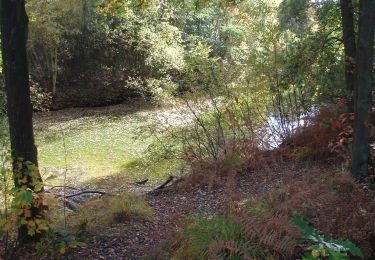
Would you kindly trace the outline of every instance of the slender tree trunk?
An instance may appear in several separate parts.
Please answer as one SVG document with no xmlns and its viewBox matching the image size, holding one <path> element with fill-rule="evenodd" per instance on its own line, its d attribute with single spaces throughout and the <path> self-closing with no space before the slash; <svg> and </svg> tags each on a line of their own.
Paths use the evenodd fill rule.
<svg viewBox="0 0 375 260">
<path fill-rule="evenodd" d="M 57 74 L 58 70 L 57 65 L 58 67 L 57 47 L 55 47 L 52 54 L 51 55 L 51 59 L 52 77 L 52 91 L 53 97 L 56 93 L 56 92 Z"/>
<path fill-rule="evenodd" d="M 16 162 L 21 158 L 25 161 L 30 161 L 37 166 L 37 150 L 34 141 L 32 118 L 32 107 L 30 97 L 29 78 L 26 48 L 28 25 L 28 20 L 25 8 L 25 0 L 1 0 L 1 37 L 4 73 L 5 77 L 5 85 L 7 97 L 7 111 L 8 115 L 12 154 L 14 162 L 14 179 L 16 187 L 22 186 L 18 178 Z M 20 242 L 27 242 L 32 240 L 27 233 L 28 230 L 26 225 L 20 225 L 18 237 Z M 39 208 L 32 208 L 32 217 L 40 214 Z M 33 189 L 32 183 L 26 183 L 27 187 Z M 39 172 L 37 177 L 40 178 Z"/>
<path fill-rule="evenodd" d="M 353 92 L 355 88 L 356 82 L 356 70 L 355 66 L 356 52 L 356 42 L 354 26 L 354 13 L 352 0 L 340 0 L 341 14 L 342 18 L 343 38 L 345 58 L 345 77 L 347 90 L 351 97 L 348 101 L 348 108 L 349 112 L 354 112 L 354 107 L 353 103 L 354 99 L 353 97 L 354 93 Z"/>
<path fill-rule="evenodd" d="M 352 151 L 352 173 L 356 178 L 361 179 L 365 178 L 368 174 L 369 152 L 369 146 L 370 126 L 372 103 L 372 91 L 373 51 L 375 28 L 375 0 L 360 0 L 360 6 L 359 29 L 359 38 L 357 54 L 357 70 L 358 78 L 356 91 L 354 133 Z"/>
</svg>

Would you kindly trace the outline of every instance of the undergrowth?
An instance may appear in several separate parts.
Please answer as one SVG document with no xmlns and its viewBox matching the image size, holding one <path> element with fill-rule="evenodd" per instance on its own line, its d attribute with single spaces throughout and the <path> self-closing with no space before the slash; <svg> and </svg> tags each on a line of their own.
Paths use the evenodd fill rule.
<svg viewBox="0 0 375 260">
<path fill-rule="evenodd" d="M 265 256 L 261 249 L 247 240 L 245 231 L 241 225 L 230 218 L 223 216 L 215 216 L 208 219 L 205 217 L 195 217 L 188 225 L 175 244 L 178 248 L 173 256 L 175 259 L 208 259 L 215 255 L 222 257 L 243 257 L 247 256 L 258 257 Z"/>
<path fill-rule="evenodd" d="M 325 236 L 350 241 L 360 248 L 367 260 L 374 256 L 374 246 L 371 241 L 374 237 L 375 223 L 375 213 L 372 207 L 372 194 L 364 189 L 362 185 L 357 184 L 349 174 L 335 174 L 326 169 L 309 165 L 300 174 L 283 173 L 290 176 L 281 185 L 262 196 L 245 198 L 245 203 L 238 203 L 224 216 L 218 216 L 211 218 L 198 218 L 186 226 L 184 231 L 179 234 L 180 240 L 174 245 L 173 256 L 177 259 L 277 259 L 298 259 L 308 252 L 308 248 L 314 243 L 300 243 L 298 239 L 300 235 L 299 231 L 289 220 L 294 216 L 300 216 L 308 219 L 315 229 Z"/>
<path fill-rule="evenodd" d="M 299 164 L 300 163 L 315 162 L 319 164 L 335 167 L 343 172 L 350 168 L 351 162 L 350 158 L 353 127 L 352 129 L 353 115 L 340 111 L 340 108 L 334 107 L 322 107 L 317 115 L 304 118 L 305 124 L 296 129 L 292 134 L 285 137 L 278 147 L 271 150 L 262 147 L 262 141 L 257 139 L 257 137 L 250 133 L 248 137 L 239 135 L 231 139 L 226 137 L 220 138 L 220 135 L 213 131 L 210 136 L 215 136 L 219 135 L 218 140 L 208 141 L 197 132 L 195 138 L 190 140 L 190 146 L 186 147 L 183 154 L 183 159 L 191 168 L 191 175 L 186 177 L 187 181 L 184 185 L 188 187 L 199 185 L 214 185 L 218 183 L 223 183 L 223 179 L 234 173 L 240 173 L 252 171 L 265 170 L 268 172 L 273 172 L 273 167 L 286 162 Z M 220 156 L 215 156 L 208 154 L 200 154 L 195 146 L 209 147 L 210 143 L 220 146 Z M 371 175 L 368 179 L 375 183 L 375 175 Z M 375 151 L 372 147 L 371 154 L 375 155 Z M 261 127 L 255 124 L 251 127 Z M 371 138 L 375 140 L 375 134 Z M 373 167 L 369 165 L 371 172 Z"/>
<path fill-rule="evenodd" d="M 69 218 L 71 225 L 76 231 L 94 233 L 102 231 L 112 225 L 118 223 L 136 220 L 147 220 L 151 218 L 152 214 L 152 210 L 146 203 L 142 197 L 124 192 L 117 196 L 100 199 L 87 202 L 79 209 L 77 214 L 71 214 Z"/>
<path fill-rule="evenodd" d="M 370 183 L 358 184 L 349 173 L 350 159 L 350 148 L 352 131 L 351 124 L 352 116 L 331 108 L 323 108 L 318 115 L 309 119 L 310 123 L 301 128 L 284 140 L 280 147 L 273 150 L 264 150 L 245 140 L 238 140 L 226 143 L 229 153 L 218 161 L 207 158 L 194 158 L 190 161 L 192 165 L 192 175 L 178 185 L 190 188 L 195 185 L 210 184 L 227 185 L 239 174 L 261 175 L 265 178 L 278 175 L 282 176 L 282 183 L 270 183 L 273 188 L 264 195 L 242 194 L 241 201 L 233 203 L 227 207 L 228 211 L 224 215 L 206 219 L 199 218 L 188 224 L 183 232 L 179 233 L 179 238 L 169 254 L 178 259 L 301 259 L 305 254 L 315 259 L 325 259 L 332 256 L 341 256 L 345 257 L 362 255 L 366 259 L 373 259 L 375 255 L 375 213 L 373 205 L 374 199 Z M 291 223 L 291 217 L 299 216 L 308 220 L 319 239 L 301 242 L 301 230 Z M 291 165 L 282 171 L 279 165 Z M 236 186 L 232 184 L 232 189 L 236 191 Z M 231 226 L 232 232 L 227 227 Z"/>
</svg>

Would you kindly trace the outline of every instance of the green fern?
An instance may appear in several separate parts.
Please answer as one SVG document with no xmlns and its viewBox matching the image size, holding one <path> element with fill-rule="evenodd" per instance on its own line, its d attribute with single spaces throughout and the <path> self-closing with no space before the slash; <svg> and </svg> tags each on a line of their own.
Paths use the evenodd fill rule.
<svg viewBox="0 0 375 260">
<path fill-rule="evenodd" d="M 303 257 L 303 260 L 316 259 L 329 259 L 336 260 L 349 259 L 348 252 L 353 256 L 363 258 L 363 254 L 360 249 L 351 242 L 350 241 L 336 240 L 326 237 L 319 235 L 317 231 L 309 225 L 309 224 L 303 217 L 295 216 L 290 218 L 291 224 L 297 228 L 298 228 L 301 233 L 300 241 L 305 241 L 314 243 L 312 246 L 308 247 L 309 252 Z"/>
</svg>

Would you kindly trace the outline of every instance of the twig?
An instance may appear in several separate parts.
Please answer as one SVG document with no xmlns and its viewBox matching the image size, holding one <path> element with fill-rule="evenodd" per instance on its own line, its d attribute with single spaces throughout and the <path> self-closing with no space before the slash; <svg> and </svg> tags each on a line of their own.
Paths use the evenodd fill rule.
<svg viewBox="0 0 375 260">
<path fill-rule="evenodd" d="M 135 183 L 132 184 L 138 185 L 142 185 L 146 184 L 149 180 L 148 178 L 140 181 L 133 182 Z"/>
<path fill-rule="evenodd" d="M 65 188 L 74 190 L 78 190 L 80 189 L 71 186 L 61 185 L 54 186 L 50 185 L 45 185 L 43 186 L 51 187 L 50 190 L 58 188 Z"/>
<path fill-rule="evenodd" d="M 81 195 L 86 194 L 101 194 L 100 198 L 101 197 L 103 196 L 107 193 L 106 192 L 96 191 L 84 191 L 74 194 L 66 196 L 63 197 L 66 198 L 70 198 Z"/>
</svg>

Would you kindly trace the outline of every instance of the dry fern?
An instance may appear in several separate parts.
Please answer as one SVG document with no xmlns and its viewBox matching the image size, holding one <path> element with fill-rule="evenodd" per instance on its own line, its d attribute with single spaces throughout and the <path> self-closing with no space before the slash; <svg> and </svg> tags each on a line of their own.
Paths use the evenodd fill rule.
<svg viewBox="0 0 375 260">
<path fill-rule="evenodd" d="M 357 244 L 368 257 L 373 254 L 373 249 L 370 240 L 375 231 L 375 215 L 371 208 L 371 196 L 368 195 L 359 184 L 355 183 L 351 176 L 347 174 L 338 176 L 318 168 L 311 169 L 303 175 L 295 178 L 287 188 L 283 190 L 284 195 L 279 197 L 273 201 L 268 201 L 266 210 L 255 213 L 244 210 L 237 216 L 237 220 L 243 227 L 249 240 L 256 241 L 259 245 L 268 249 L 278 255 L 290 259 L 296 252 L 298 245 L 295 239 L 298 235 L 298 231 L 290 225 L 289 220 L 291 216 L 298 215 L 303 216 L 311 220 L 317 230 L 321 231 L 326 235 L 343 239 L 347 239 Z"/>
</svg>

